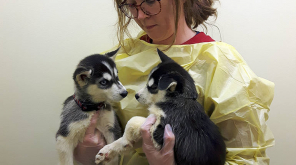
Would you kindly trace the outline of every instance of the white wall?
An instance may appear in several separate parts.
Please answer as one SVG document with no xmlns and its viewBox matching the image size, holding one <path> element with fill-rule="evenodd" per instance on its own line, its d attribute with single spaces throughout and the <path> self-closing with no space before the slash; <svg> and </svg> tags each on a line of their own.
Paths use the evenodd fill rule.
<svg viewBox="0 0 296 165">
<path fill-rule="evenodd" d="M 0 74 L 1 78 L 0 85 L 0 165 L 15 165 L 19 164 L 30 165 L 52 165 L 57 163 L 57 155 L 55 149 L 55 133 L 59 124 L 59 116 L 64 99 L 73 93 L 72 73 L 79 60 L 88 55 L 104 51 L 112 47 L 117 42 L 115 33 L 116 13 L 113 6 L 113 1 L 91 0 L 0 0 Z M 256 74 L 276 83 L 275 97 L 271 107 L 270 116 L 268 123 L 276 138 L 276 146 L 267 150 L 267 154 L 271 157 L 271 165 L 285 164 L 290 165 L 296 163 L 293 159 L 296 152 L 295 135 L 296 103 L 295 99 L 296 69 L 296 19 L 296 1 L 292 0 L 278 1 L 264 1 L 260 0 L 238 1 L 223 0 L 219 6 L 219 15 L 216 25 L 220 28 L 223 40 L 236 47 Z M 220 40 L 217 29 L 210 27 L 209 32 L 216 40 Z"/>
</svg>

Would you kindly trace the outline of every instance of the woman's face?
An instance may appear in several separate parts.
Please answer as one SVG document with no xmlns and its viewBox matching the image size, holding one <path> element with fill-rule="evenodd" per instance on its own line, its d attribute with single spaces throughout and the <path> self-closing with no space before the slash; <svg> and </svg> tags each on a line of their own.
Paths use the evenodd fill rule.
<svg viewBox="0 0 296 165">
<path fill-rule="evenodd" d="M 174 34 L 175 20 L 174 8 L 174 4 L 173 0 L 160 0 L 161 6 L 161 11 L 159 14 L 150 16 L 145 14 L 139 7 L 138 10 L 138 17 L 134 19 L 140 27 L 144 30 L 153 41 L 153 43 L 161 43 L 169 38 Z M 138 4 L 137 5 L 141 4 L 144 0 L 136 0 L 134 1 Z"/>
</svg>

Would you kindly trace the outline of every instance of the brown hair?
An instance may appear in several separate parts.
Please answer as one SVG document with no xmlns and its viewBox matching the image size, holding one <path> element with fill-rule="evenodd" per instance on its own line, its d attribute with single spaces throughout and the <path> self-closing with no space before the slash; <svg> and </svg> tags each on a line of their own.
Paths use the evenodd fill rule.
<svg viewBox="0 0 296 165">
<path fill-rule="evenodd" d="M 183 7 L 184 11 L 185 18 L 187 26 L 191 28 L 196 28 L 200 25 L 203 25 L 206 29 L 205 22 L 210 16 L 214 16 L 217 17 L 217 10 L 212 6 L 214 2 L 213 1 L 215 0 L 185 0 Z M 123 14 L 119 8 L 119 5 L 125 0 L 115 0 L 115 6 L 117 10 L 118 17 L 117 28 L 117 36 L 119 43 L 119 45 L 123 47 L 124 49 L 124 37 L 125 33 L 129 38 L 132 38 L 128 30 L 128 25 L 133 20 L 127 17 L 126 17 L 124 13 Z M 179 7 L 175 7 L 175 31 L 176 33 L 177 30 L 179 17 L 180 7 L 180 1 L 182 0 L 174 0 L 174 4 Z M 175 32 L 174 36 L 173 42 L 171 44 L 166 50 L 171 47 L 174 43 L 176 36 Z"/>
</svg>

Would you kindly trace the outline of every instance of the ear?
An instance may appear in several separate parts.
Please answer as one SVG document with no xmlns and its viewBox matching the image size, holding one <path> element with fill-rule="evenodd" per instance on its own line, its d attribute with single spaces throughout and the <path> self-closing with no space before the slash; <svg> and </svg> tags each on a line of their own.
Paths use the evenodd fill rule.
<svg viewBox="0 0 296 165">
<path fill-rule="evenodd" d="M 168 88 L 171 92 L 175 91 L 177 84 L 177 82 L 172 78 L 168 76 L 162 76 L 159 80 L 158 85 L 158 89 L 161 90 L 168 90 Z"/>
<path fill-rule="evenodd" d="M 77 68 L 74 73 L 73 78 L 75 82 L 77 82 L 80 87 L 82 87 L 86 85 L 91 77 L 93 73 L 93 70 L 92 69 L 88 69 L 84 67 L 77 67 Z"/>
<path fill-rule="evenodd" d="M 119 48 L 111 52 L 106 53 L 105 55 L 109 57 L 114 61 L 117 53 L 121 47 L 119 47 Z"/>
<path fill-rule="evenodd" d="M 160 58 L 162 62 L 170 61 L 173 59 L 170 58 L 157 48 L 157 51 Z"/>
</svg>

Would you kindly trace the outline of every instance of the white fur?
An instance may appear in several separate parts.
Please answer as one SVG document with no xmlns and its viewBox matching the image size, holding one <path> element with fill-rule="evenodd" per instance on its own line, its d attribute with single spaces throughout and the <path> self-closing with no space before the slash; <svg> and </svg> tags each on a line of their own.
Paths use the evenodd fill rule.
<svg viewBox="0 0 296 165">
<path fill-rule="evenodd" d="M 77 122 L 74 122 L 69 125 L 69 129 L 70 131 L 67 137 L 64 137 L 60 135 L 57 138 L 57 148 L 59 156 L 59 165 L 73 165 L 74 161 L 73 156 L 73 152 L 79 141 L 82 142 L 85 135 L 85 132 L 88 127 L 90 123 L 91 118 L 95 112 L 90 112 L 90 114 L 88 118 Z M 107 144 L 113 143 L 114 139 L 114 138 L 113 134 L 109 131 L 110 127 L 114 126 L 115 119 L 114 112 L 112 109 L 111 111 L 105 110 L 101 110 L 98 118 L 97 129 L 102 133 L 106 140 Z M 118 161 L 116 156 L 115 159 L 108 163 L 105 164 L 108 165 L 115 165 Z"/>
<path fill-rule="evenodd" d="M 112 77 L 109 73 L 104 73 L 103 76 L 103 78 L 109 81 L 111 81 Z"/>
<path fill-rule="evenodd" d="M 145 121 L 146 119 L 147 118 L 139 117 L 132 117 L 128 122 L 125 129 L 123 136 L 114 142 L 102 148 L 96 156 L 96 163 L 104 162 L 106 158 L 108 159 L 112 159 L 118 154 L 122 154 L 127 151 L 131 151 L 134 148 L 141 146 L 142 141 L 141 140 L 141 127 Z M 162 101 L 165 101 L 165 97 L 166 91 L 164 90 L 159 90 L 157 94 L 153 94 L 148 91 L 147 87 L 146 87 L 142 89 L 136 94 L 139 96 L 138 101 L 143 104 L 149 105 L 151 106 L 147 109 L 150 111 L 150 114 L 154 114 L 156 117 L 156 122 L 152 126 L 150 129 L 151 137 L 153 137 L 153 133 L 161 121 L 161 118 L 166 116 L 162 110 L 154 104 L 154 103 Z M 155 148 L 160 149 L 160 145 L 152 138 L 153 143 L 155 147 Z M 149 80 L 148 85 L 152 86 L 154 82 L 153 78 Z M 170 84 L 173 85 L 175 84 Z"/>
<path fill-rule="evenodd" d="M 115 101 L 119 101 L 123 98 L 122 97 L 120 94 L 126 90 L 124 86 L 115 84 L 114 82 L 112 86 L 110 87 L 112 88 L 107 89 L 105 92 L 108 98 Z"/>
<path fill-rule="evenodd" d="M 120 83 L 120 85 L 113 83 L 113 84 L 110 88 L 106 89 L 102 89 L 98 88 L 96 84 L 89 85 L 87 88 L 87 91 L 90 96 L 91 94 L 91 98 L 93 102 L 101 102 L 105 101 L 110 102 L 115 101 L 119 101 L 123 98 L 121 97 L 123 96 L 119 95 L 127 89 Z"/>
<path fill-rule="evenodd" d="M 161 101 L 165 101 L 165 97 L 166 91 L 164 90 L 159 90 L 157 94 L 153 94 L 148 91 L 147 87 L 146 87 L 142 89 L 137 93 L 139 97 L 138 101 L 142 104 L 150 105 L 156 102 L 156 101 L 160 102 Z"/>
<path fill-rule="evenodd" d="M 154 78 L 151 78 L 148 83 L 148 86 L 151 87 L 154 83 Z"/>
<path fill-rule="evenodd" d="M 157 126 L 160 124 L 162 116 L 163 117 L 165 118 L 166 116 L 164 112 L 159 108 L 153 104 L 153 105 L 150 106 L 148 110 L 150 111 L 150 114 L 154 114 L 156 118 L 156 122 L 152 125 L 150 129 L 151 137 L 153 137 L 153 133 L 155 129 L 156 131 Z M 156 149 L 160 150 L 160 148 L 161 146 L 152 138 L 153 143 Z"/>
<path fill-rule="evenodd" d="M 114 68 L 114 73 L 115 77 L 119 76 L 117 74 L 117 70 L 118 69 Z"/>
<path fill-rule="evenodd" d="M 85 133 L 90 124 L 91 119 L 95 112 L 91 111 L 92 112 L 88 112 L 88 118 L 77 121 L 74 121 L 68 125 L 69 134 L 65 137 L 58 135 L 56 140 L 57 142 L 57 148 L 59 156 L 59 165 L 72 165 L 78 163 L 73 158 L 73 154 L 74 150 L 79 142 L 82 142 L 85 136 Z M 115 101 L 119 101 L 123 98 L 120 94 L 126 91 L 125 87 L 119 82 L 119 84 L 113 83 L 112 87 L 108 89 L 102 89 L 98 88 L 97 84 L 89 84 L 81 78 L 81 74 L 85 74 L 89 79 L 91 76 L 93 70 L 89 70 L 82 73 L 76 76 L 76 80 L 81 88 L 87 85 L 88 85 L 86 91 L 90 96 L 90 98 L 94 103 L 105 102 L 109 103 Z M 102 109 L 100 110 L 97 122 L 96 127 L 102 134 L 106 140 L 107 145 L 115 141 L 114 133 L 110 131 L 110 128 L 114 127 L 116 122 L 115 113 L 110 105 L 111 109 L 106 110 Z M 106 66 L 111 73 L 104 73 L 103 76 L 106 80 L 111 81 L 114 76 L 117 77 L 117 72 L 116 68 L 112 68 L 108 62 L 102 60 L 102 64 Z M 108 162 L 105 161 L 103 165 L 118 165 L 119 159 L 118 161 L 118 156 Z M 75 86 L 75 90 L 77 90 L 77 86 Z M 116 58 L 114 55 L 112 59 Z M 65 104 L 65 109 L 67 106 Z"/>
<path fill-rule="evenodd" d="M 141 135 L 141 127 L 144 123 L 146 119 L 147 118 L 137 116 L 132 118 L 128 121 L 128 122 L 125 129 L 124 134 L 122 137 L 112 143 L 107 145 L 102 148 L 96 156 L 96 161 L 95 161 L 97 164 L 104 161 L 106 158 L 111 159 L 116 158 L 116 155 L 120 154 L 124 154 L 126 152 L 130 151 L 134 148 L 140 147 L 142 142 Z M 153 137 L 153 133 L 157 126 L 160 122 L 162 117 L 166 116 L 162 110 L 154 105 L 151 105 L 149 109 L 150 113 L 150 114 L 154 114 L 156 117 L 156 121 L 154 125 L 150 128 L 151 137 Z M 160 150 L 160 146 L 155 142 L 153 138 L 152 139 L 153 143 L 156 148 Z"/>
<path fill-rule="evenodd" d="M 104 61 L 101 63 L 103 64 L 109 69 L 112 74 L 113 72 L 113 70 L 112 67 L 109 65 L 110 64 Z"/>
</svg>

